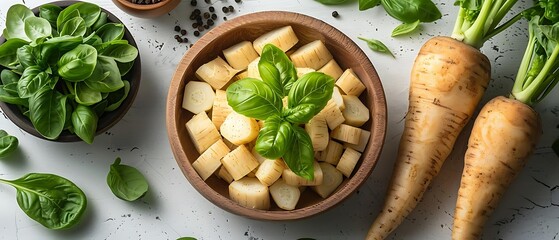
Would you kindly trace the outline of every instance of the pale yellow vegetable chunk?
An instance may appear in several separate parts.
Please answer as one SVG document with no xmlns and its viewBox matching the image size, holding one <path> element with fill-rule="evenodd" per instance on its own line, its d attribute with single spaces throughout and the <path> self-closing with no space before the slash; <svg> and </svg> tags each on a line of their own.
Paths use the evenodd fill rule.
<svg viewBox="0 0 559 240">
<path fill-rule="evenodd" d="M 218 173 L 217 174 L 218 178 L 219 178 L 229 183 L 233 182 L 234 180 L 230 173 L 226 170 L 224 166 L 222 165 L 219 169 Z"/>
<path fill-rule="evenodd" d="M 229 195 L 232 200 L 245 207 L 250 208 L 265 210 L 269 209 L 270 205 L 270 198 L 269 191 L 268 187 L 262 184 L 259 180 L 255 178 L 246 177 L 239 180 L 233 181 L 229 186 Z"/>
<path fill-rule="evenodd" d="M 287 26 L 275 29 L 262 35 L 253 41 L 253 46 L 257 53 L 261 55 L 263 49 L 266 44 L 272 44 L 280 49 L 285 52 L 292 48 L 299 41 L 296 34 L 291 26 Z"/>
<path fill-rule="evenodd" d="M 255 139 L 258 135 L 259 130 L 259 126 L 255 119 L 244 116 L 233 111 L 227 116 L 225 120 L 220 127 L 220 131 L 223 137 L 232 143 L 236 145 L 240 145 L 244 144 L 249 143 Z"/>
<path fill-rule="evenodd" d="M 346 106 L 342 113 L 345 119 L 344 123 L 356 127 L 360 127 L 368 121 L 370 116 L 369 110 L 361 101 L 357 96 L 349 95 L 343 95 L 343 100 Z"/>
<path fill-rule="evenodd" d="M 343 175 L 349 178 L 351 175 L 358 161 L 361 156 L 361 153 L 351 148 L 346 148 L 336 167 Z"/>
<path fill-rule="evenodd" d="M 344 101 L 344 100 L 340 91 L 338 87 L 335 86 L 333 90 L 332 100 L 338 107 L 342 112 L 346 107 Z"/>
<path fill-rule="evenodd" d="M 186 124 L 187 131 L 198 153 L 202 153 L 206 150 L 213 144 L 222 138 L 215 126 L 204 111 L 200 113 L 193 116 Z"/>
<path fill-rule="evenodd" d="M 305 125 L 305 129 L 311 139 L 314 151 L 323 151 L 327 147 L 329 139 L 329 130 L 326 121 L 325 117 L 322 115 L 316 115 Z"/>
<path fill-rule="evenodd" d="M 215 94 L 211 86 L 205 82 L 193 81 L 189 81 L 185 86 L 184 94 L 183 98 L 182 107 L 187 110 L 195 114 L 197 114 L 201 112 L 210 110 L 212 107 L 212 103 L 214 102 Z"/>
<path fill-rule="evenodd" d="M 329 134 L 334 139 L 353 144 L 358 144 L 360 139 L 362 129 L 345 124 L 341 124 Z"/>
<path fill-rule="evenodd" d="M 334 59 L 332 59 L 321 68 L 316 71 L 324 73 L 330 76 L 335 80 L 337 80 L 343 73 L 344 72 Z"/>
<path fill-rule="evenodd" d="M 215 89 L 222 89 L 233 77 L 239 71 L 233 68 L 224 60 L 220 57 L 217 58 L 201 66 L 197 69 L 195 73 L 198 79 L 202 80 L 208 83 Z"/>
<path fill-rule="evenodd" d="M 341 172 L 335 167 L 328 163 L 319 163 L 323 173 L 323 180 L 322 184 L 316 186 L 312 186 L 311 189 L 317 193 L 317 194 L 323 198 L 326 198 L 332 194 L 336 190 L 343 180 L 343 176 Z"/>
<path fill-rule="evenodd" d="M 359 96 L 366 88 L 366 87 L 357 76 L 352 69 L 347 69 L 339 78 L 335 83 L 345 94 L 350 95 Z"/>
<path fill-rule="evenodd" d="M 280 178 L 285 167 L 283 160 L 279 159 L 275 159 L 277 160 L 266 160 L 260 164 L 255 174 L 256 178 L 258 178 L 263 185 L 269 186 L 273 184 L 276 180 Z"/>
<path fill-rule="evenodd" d="M 194 168 L 203 180 L 205 180 L 211 176 L 221 165 L 221 160 L 224 156 L 230 152 L 230 150 L 227 146 L 222 140 L 218 140 L 217 142 L 212 145 L 203 153 L 192 163 L 193 168 Z"/>
<path fill-rule="evenodd" d="M 258 65 L 260 58 L 259 56 L 258 58 L 253 61 L 248 65 L 247 70 L 247 76 L 245 77 L 259 79 L 261 80 L 261 78 L 259 70 Z"/>
<path fill-rule="evenodd" d="M 308 180 L 304 178 L 297 175 L 287 167 L 284 170 L 282 174 L 282 178 L 284 179 L 287 184 L 294 186 L 312 186 L 319 185 L 322 183 L 323 179 L 323 175 L 322 171 L 318 162 L 314 161 L 313 164 L 314 175 L 314 179 L 312 180 Z"/>
<path fill-rule="evenodd" d="M 229 104 L 228 105 L 227 99 L 226 92 L 222 90 L 216 90 L 215 95 L 214 102 L 213 100 L 212 114 L 211 119 L 215 126 L 219 129 L 226 118 L 233 110 Z"/>
<path fill-rule="evenodd" d="M 299 78 L 300 78 L 304 75 L 311 72 L 315 72 L 317 70 L 310 68 L 303 67 L 301 68 L 296 68 L 297 76 Z"/>
<path fill-rule="evenodd" d="M 226 155 L 221 159 L 222 164 L 235 180 L 239 180 L 258 167 L 259 163 L 245 146 L 246 145 L 241 145 Z"/>
<path fill-rule="evenodd" d="M 262 156 L 257 152 L 255 148 L 252 148 L 251 152 L 255 158 L 260 163 L 258 164 L 262 164 L 265 160 L 266 161 L 271 159 L 268 159 Z"/>
<path fill-rule="evenodd" d="M 316 40 L 301 47 L 296 51 L 290 55 L 290 57 L 295 67 L 300 67 L 311 68 L 316 70 L 319 69 L 328 63 L 333 57 L 327 48 L 321 40 Z"/>
<path fill-rule="evenodd" d="M 370 131 L 365 130 L 361 130 L 360 138 L 359 140 L 359 144 L 356 144 L 344 143 L 344 147 L 349 147 L 358 151 L 362 153 L 365 149 L 369 141 L 369 140 L 371 133 Z"/>
<path fill-rule="evenodd" d="M 284 180 L 280 178 L 274 184 L 269 187 L 270 195 L 271 193 L 272 198 L 278 207 L 285 210 L 291 210 L 295 209 L 301 194 L 299 187 L 294 186 L 287 184 Z"/>
<path fill-rule="evenodd" d="M 329 140 L 328 144 L 325 150 L 320 152 L 317 156 L 317 160 L 325 162 L 335 165 L 339 162 L 340 158 L 342 155 L 344 149 L 343 145 L 335 141 L 331 140 Z"/>
<path fill-rule="evenodd" d="M 260 56 L 258 54 L 254 49 L 251 42 L 247 41 L 243 41 L 232 46 L 224 50 L 223 49 L 223 54 L 229 64 L 235 69 L 242 70 L 246 69 L 250 62 L 251 62 Z"/>
<path fill-rule="evenodd" d="M 316 115 L 321 115 L 325 117 L 329 129 L 331 129 L 331 130 L 336 128 L 346 120 L 343 116 L 342 112 L 335 102 L 331 99 L 330 99 L 326 106 Z"/>
</svg>

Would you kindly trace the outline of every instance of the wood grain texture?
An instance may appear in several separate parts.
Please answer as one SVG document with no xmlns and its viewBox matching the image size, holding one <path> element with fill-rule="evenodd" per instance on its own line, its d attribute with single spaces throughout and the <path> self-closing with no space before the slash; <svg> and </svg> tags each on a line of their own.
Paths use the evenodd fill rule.
<svg viewBox="0 0 559 240">
<path fill-rule="evenodd" d="M 165 14 L 177 7 L 181 0 L 162 0 L 161 2 L 154 4 L 136 4 L 131 2 L 127 0 L 112 0 L 115 5 L 125 12 L 131 15 L 142 18 L 155 18 Z"/>
<path fill-rule="evenodd" d="M 167 101 L 166 121 L 169 140 L 176 160 L 187 179 L 203 196 L 216 205 L 232 213 L 255 219 L 268 220 L 291 220 L 304 218 L 320 213 L 333 207 L 349 196 L 363 184 L 371 173 L 379 158 L 385 137 L 387 113 L 386 104 L 383 88 L 377 73 L 370 61 L 360 48 L 350 39 L 337 29 L 319 20 L 297 13 L 271 11 L 245 15 L 226 22 L 210 31 L 197 41 L 194 45 L 185 55 L 178 66 L 170 85 Z M 194 148 L 185 128 L 185 124 L 193 115 L 181 107 L 184 88 L 187 81 L 196 80 L 194 73 L 198 67 L 218 56 L 222 55 L 221 51 L 239 42 L 247 40 L 252 41 L 268 31 L 291 24 L 299 39 L 299 43 L 294 47 L 298 47 L 317 39 L 322 40 L 342 68 L 352 68 L 367 87 L 361 98 L 371 111 L 370 119 L 362 128 L 371 131 L 370 141 L 351 178 L 345 180 L 330 197 L 323 199 L 310 190 L 303 192 L 300 200 L 295 210 L 289 211 L 282 210 L 273 204 L 271 210 L 259 210 L 242 207 L 228 198 L 228 184 L 214 176 L 204 182 L 192 167 L 192 163 L 199 155 Z"/>
<path fill-rule="evenodd" d="M 122 119 L 131 106 L 136 96 L 140 86 L 141 76 L 141 65 L 140 52 L 135 60 L 132 69 L 121 78 L 130 82 L 130 89 L 129 94 L 122 103 L 120 107 L 113 111 L 104 113 L 98 121 L 98 125 L 96 135 L 103 133 L 109 129 Z M 54 140 L 44 138 L 33 126 L 29 118 L 23 115 L 17 106 L 15 105 L 0 102 L 0 107 L 7 117 L 20 128 L 29 133 L 39 138 L 52 141 L 61 142 L 71 142 L 82 141 L 77 135 L 71 133 L 67 130 L 64 130 L 58 138 Z M 128 40 L 129 44 L 137 48 L 137 44 L 128 29 L 124 25 L 125 31 L 123 38 L 124 39 Z M 101 8 L 103 12 L 107 13 L 109 22 L 122 23 L 122 21 L 105 9 Z M 79 1 L 60 1 L 49 3 L 62 7 L 66 7 L 74 3 L 81 2 Z M 31 10 L 38 16 L 39 6 Z M 4 37 L 0 35 L 0 44 L 6 41 Z M 5 68 L 0 65 L 0 72 Z"/>
</svg>

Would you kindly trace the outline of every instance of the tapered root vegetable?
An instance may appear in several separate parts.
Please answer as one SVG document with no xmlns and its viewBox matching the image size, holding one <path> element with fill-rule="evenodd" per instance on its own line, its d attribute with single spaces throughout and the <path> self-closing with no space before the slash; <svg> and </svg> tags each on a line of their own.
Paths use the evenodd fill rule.
<svg viewBox="0 0 559 240">
<path fill-rule="evenodd" d="M 304 75 L 311 72 L 315 72 L 317 70 L 310 68 L 303 67 L 301 68 L 296 68 L 297 76 L 299 78 L 300 78 Z"/>
<path fill-rule="evenodd" d="M 269 191 L 268 187 L 262 184 L 259 180 L 255 178 L 246 177 L 239 180 L 233 181 L 229 186 L 229 195 L 231 199 L 239 204 L 248 208 L 253 208 L 257 209 L 266 210 L 270 208 L 270 202 Z"/>
<path fill-rule="evenodd" d="M 221 161 L 228 173 L 232 176 L 234 180 L 239 180 L 258 167 L 259 163 L 245 146 L 246 145 L 241 145 L 223 157 Z"/>
<path fill-rule="evenodd" d="M 486 104 L 482 109 L 474 124 L 465 156 L 465 164 L 455 209 L 452 239 L 460 240 L 479 239 L 484 225 L 503 195 L 506 189 L 524 166 L 527 159 L 533 151 L 542 132 L 539 116 L 532 108 L 521 102 L 503 97 L 497 97 Z"/>
<path fill-rule="evenodd" d="M 308 180 L 296 174 L 291 170 L 288 168 L 284 169 L 283 174 L 282 172 L 282 177 L 285 181 L 287 184 L 295 186 L 314 186 L 319 185 L 322 183 L 323 179 L 323 173 L 318 162 L 315 161 L 313 164 L 314 176 L 313 180 Z"/>
<path fill-rule="evenodd" d="M 226 170 L 224 166 L 222 165 L 217 172 L 217 177 L 229 183 L 233 182 L 234 180 L 230 173 Z"/>
<path fill-rule="evenodd" d="M 325 119 L 323 115 L 317 115 L 312 118 L 306 125 L 305 123 L 305 129 L 311 139 L 314 151 L 321 151 L 325 150 L 328 144 L 329 138 L 329 133 L 327 124 Z"/>
<path fill-rule="evenodd" d="M 240 71 L 232 68 L 227 62 L 220 57 L 218 57 L 213 60 L 201 66 L 197 69 L 195 73 L 198 79 L 202 80 L 208 83 L 215 89 L 222 89 L 233 77 L 236 73 Z"/>
<path fill-rule="evenodd" d="M 193 116 L 186 124 L 187 131 L 193 142 L 194 146 L 199 153 L 202 153 L 221 138 L 221 136 L 215 126 L 204 111 L 200 113 Z"/>
<path fill-rule="evenodd" d="M 301 47 L 296 51 L 290 55 L 290 57 L 295 67 L 302 68 L 311 68 L 316 70 L 319 69 L 328 63 L 333 57 L 327 48 L 321 40 L 316 40 Z"/>
<path fill-rule="evenodd" d="M 209 111 L 212 107 L 214 101 L 215 95 L 214 91 L 210 85 L 204 82 L 194 81 L 189 81 L 185 86 L 184 95 L 182 105 L 183 108 L 195 114 L 197 114 L 203 111 Z"/>
<path fill-rule="evenodd" d="M 337 79 L 336 84 L 336 86 L 346 94 L 349 95 L 359 96 L 366 88 L 365 86 L 353 71 L 352 69 L 348 69 L 344 71 L 344 73 Z"/>
<path fill-rule="evenodd" d="M 351 175 L 358 162 L 360 157 L 361 157 L 361 153 L 351 148 L 346 148 L 346 149 L 342 155 L 336 167 L 343 175 L 349 178 Z"/>
<path fill-rule="evenodd" d="M 321 167 L 323 174 L 323 182 L 319 185 L 310 187 L 310 188 L 323 198 L 326 198 L 332 194 L 336 190 L 343 180 L 343 176 L 341 172 L 335 167 L 328 163 L 318 163 Z"/>
<path fill-rule="evenodd" d="M 323 161 L 331 164 L 334 165 L 338 164 L 339 161 L 344 149 L 343 145 L 335 141 L 331 140 L 329 140 L 328 144 L 325 150 L 320 152 L 317 156 L 318 161 Z"/>
<path fill-rule="evenodd" d="M 349 95 L 344 95 L 342 96 L 345 106 L 345 108 L 342 113 L 345 119 L 345 123 L 352 126 L 359 127 L 366 123 L 369 119 L 370 113 L 369 115 L 369 110 L 361 101 L 357 96 Z"/>
<path fill-rule="evenodd" d="M 257 138 L 260 128 L 258 124 L 255 119 L 244 116 L 233 111 L 226 117 L 225 121 L 221 124 L 220 129 L 221 135 L 232 143 L 236 145 L 240 145 L 248 143 L 252 141 Z"/>
<path fill-rule="evenodd" d="M 325 117 L 327 122 L 328 128 L 332 130 L 336 128 L 345 121 L 345 119 L 339 107 L 333 99 L 331 99 L 318 115 L 321 115 Z"/>
<path fill-rule="evenodd" d="M 450 153 L 458 135 L 471 117 L 485 90 L 490 79 L 490 63 L 486 56 L 473 47 L 448 37 L 435 37 L 428 41 L 421 49 L 416 59 L 412 70 L 408 110 L 393 173 L 383 208 L 369 230 L 367 239 L 385 239 L 417 205 L 431 181 L 438 173 L 443 163 Z"/>
<path fill-rule="evenodd" d="M 343 145 L 344 147 L 348 147 L 356 150 L 362 153 L 365 149 L 369 140 L 371 133 L 370 131 L 362 130 L 361 133 L 359 141 L 359 144 L 355 144 L 345 143 Z"/>
<path fill-rule="evenodd" d="M 336 128 L 332 130 L 331 135 L 332 138 L 348 143 L 354 144 L 358 144 L 360 140 L 361 133 L 362 129 L 345 124 L 341 124 Z"/>
<path fill-rule="evenodd" d="M 203 180 L 205 180 L 213 174 L 221 165 L 221 160 L 224 156 L 230 152 L 230 150 L 227 146 L 222 140 L 218 140 L 217 142 L 212 145 L 192 163 L 193 168 L 195 169 Z"/>
<path fill-rule="evenodd" d="M 334 79 L 336 80 L 343 74 L 343 70 L 341 68 L 334 59 L 332 59 L 321 68 L 316 71 L 322 72 L 330 76 Z"/>
<path fill-rule="evenodd" d="M 226 118 L 233 110 L 229 104 L 228 103 L 226 97 L 226 92 L 222 90 L 216 90 L 214 99 L 213 104 L 211 117 L 212 121 L 216 127 L 217 128 L 219 129 Z"/>
<path fill-rule="evenodd" d="M 262 162 L 255 173 L 256 178 L 258 178 L 263 185 L 269 186 L 273 184 L 274 182 L 280 178 L 285 168 L 285 164 L 281 159 L 278 159 L 274 160 L 266 160 Z"/>
<path fill-rule="evenodd" d="M 250 62 L 251 62 L 260 56 L 258 54 L 254 49 L 251 42 L 247 41 L 243 41 L 228 48 L 223 50 L 223 54 L 230 66 L 236 69 L 241 70 L 246 69 Z"/>
<path fill-rule="evenodd" d="M 271 193 L 272 198 L 278 207 L 285 210 L 293 210 L 296 206 L 301 194 L 299 187 L 287 184 L 284 180 L 280 178 L 279 180 L 269 187 L 270 195 Z"/>
<path fill-rule="evenodd" d="M 292 27 L 290 26 L 286 26 L 279 28 L 275 29 L 262 35 L 253 41 L 253 46 L 257 53 L 261 54 L 263 49 L 266 44 L 272 44 L 279 48 L 285 52 L 292 48 L 299 41 Z"/>
<path fill-rule="evenodd" d="M 246 77 L 250 78 L 261 79 L 260 73 L 259 70 L 258 65 L 260 58 L 258 58 L 253 61 L 247 66 L 247 73 Z"/>
<path fill-rule="evenodd" d="M 345 107 L 346 107 L 344 101 L 343 97 L 338 87 L 334 87 L 333 93 L 332 96 L 332 100 L 338 107 L 341 111 L 344 111 Z"/>
</svg>

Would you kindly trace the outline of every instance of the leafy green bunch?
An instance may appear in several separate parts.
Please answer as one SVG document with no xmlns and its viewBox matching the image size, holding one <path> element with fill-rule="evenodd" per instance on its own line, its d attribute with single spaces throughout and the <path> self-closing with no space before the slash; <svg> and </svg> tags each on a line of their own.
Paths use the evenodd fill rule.
<svg viewBox="0 0 559 240">
<path fill-rule="evenodd" d="M 313 171 L 314 151 L 310 137 L 304 129 L 298 125 L 307 123 L 314 116 L 322 110 L 332 96 L 334 85 L 334 79 L 328 75 L 318 72 L 307 73 L 298 79 L 296 70 L 293 64 L 282 50 L 268 43 L 263 49 L 258 67 L 262 80 L 251 78 L 245 78 L 235 82 L 228 87 L 226 92 L 228 104 L 238 113 L 259 120 L 264 120 L 264 127 L 260 130 L 255 147 L 256 151 L 265 158 L 272 159 L 283 158 L 289 168 L 298 175 L 310 180 L 314 178 Z M 287 96 L 289 106 L 283 107 L 282 98 Z"/>
<path fill-rule="evenodd" d="M 39 16 L 35 16 L 31 10 L 20 4 L 13 5 L 7 12 L 6 27 L 2 35 L 8 40 L 0 46 L 0 65 L 6 68 L 1 72 L 0 101 L 17 105 L 25 116 L 29 117 L 36 130 L 47 139 L 56 139 L 64 129 L 74 133 L 87 143 L 92 143 L 97 127 L 98 119 L 106 112 L 116 110 L 128 95 L 130 84 L 121 78 L 131 69 L 138 54 L 138 50 L 123 39 L 125 28 L 122 24 L 108 22 L 107 15 L 95 4 L 80 2 L 63 8 L 48 3 L 40 7 Z"/>
</svg>

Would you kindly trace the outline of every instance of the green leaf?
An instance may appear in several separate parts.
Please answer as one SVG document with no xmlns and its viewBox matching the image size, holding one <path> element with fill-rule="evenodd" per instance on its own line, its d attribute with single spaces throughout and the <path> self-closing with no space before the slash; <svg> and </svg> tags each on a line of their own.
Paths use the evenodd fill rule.
<svg viewBox="0 0 559 240">
<path fill-rule="evenodd" d="M 50 23 L 45 19 L 38 17 L 33 16 L 25 19 L 24 24 L 24 29 L 25 33 L 30 40 L 34 41 L 39 38 L 48 37 L 52 35 L 52 29 Z"/>
<path fill-rule="evenodd" d="M 63 24 L 61 29 L 59 29 L 59 35 L 62 36 L 82 36 L 82 37 L 86 34 L 87 30 L 84 19 L 80 17 L 74 17 Z"/>
<path fill-rule="evenodd" d="M 4 37 L 8 40 L 16 38 L 23 40 L 27 42 L 31 41 L 27 36 L 25 32 L 25 20 L 30 17 L 34 17 L 33 13 L 30 9 L 25 6 L 21 4 L 16 4 L 11 6 L 8 10 L 6 18 L 6 26 L 5 33 L 8 33 Z"/>
<path fill-rule="evenodd" d="M 104 93 L 113 92 L 125 86 L 123 81 L 122 81 L 118 67 L 116 63 L 113 59 L 106 57 L 102 56 L 98 56 L 96 65 L 91 77 L 87 78 L 85 82 L 87 86 L 94 90 Z"/>
<path fill-rule="evenodd" d="M 134 65 L 134 61 L 125 63 L 117 62 L 116 62 L 121 76 L 125 76 L 132 68 Z"/>
<path fill-rule="evenodd" d="M 232 83 L 226 90 L 228 104 L 237 112 L 237 113 L 260 120 L 264 120 L 269 117 L 275 115 L 279 116 L 281 114 L 281 110 L 283 106 L 281 98 L 276 92 L 274 92 L 270 86 L 261 80 L 250 78 L 246 78 Z"/>
<path fill-rule="evenodd" d="M 2 130 L 0 130 L 0 158 L 4 158 L 6 157 L 16 150 L 18 145 L 18 140 L 16 137 L 9 135 L 6 131 Z"/>
<path fill-rule="evenodd" d="M 282 157 L 290 147 L 293 141 L 293 136 L 290 122 L 281 121 L 283 120 L 278 116 L 271 116 L 265 120 L 264 127 L 260 131 L 256 141 L 255 150 L 262 156 L 269 159 L 276 159 Z"/>
<path fill-rule="evenodd" d="M 198 240 L 196 238 L 192 237 L 181 237 L 176 240 Z"/>
<path fill-rule="evenodd" d="M 16 105 L 28 107 L 28 101 L 29 100 L 20 98 L 17 94 L 17 83 L 9 83 L 11 84 L 4 85 L 0 85 L 0 101 L 3 102 Z"/>
<path fill-rule="evenodd" d="M 107 176 L 107 183 L 114 195 L 123 200 L 128 201 L 134 201 L 142 197 L 147 193 L 148 189 L 148 183 L 144 176 L 136 168 L 126 165 L 120 164 L 121 160 L 120 158 L 117 158 L 113 164 L 111 165 L 110 170 Z"/>
<path fill-rule="evenodd" d="M 284 118 L 288 121 L 292 123 L 299 124 L 305 124 L 313 118 L 320 110 L 318 110 L 318 106 L 314 104 L 301 104 L 291 108 L 284 109 L 283 114 Z"/>
<path fill-rule="evenodd" d="M 121 40 L 124 35 L 124 26 L 123 24 L 113 23 L 107 23 L 103 25 L 103 26 L 96 30 L 97 35 L 102 39 L 103 43 L 111 42 L 112 41 L 117 40 Z"/>
<path fill-rule="evenodd" d="M 46 88 L 44 88 L 29 98 L 29 116 L 32 123 L 36 130 L 43 136 L 48 139 L 57 139 L 64 128 L 66 116 L 66 97 L 57 91 Z"/>
<path fill-rule="evenodd" d="M 65 23 L 68 21 L 77 17 L 81 17 L 79 12 L 78 10 L 67 7 L 63 11 L 62 10 L 58 16 L 56 26 L 57 30 L 60 31 Z"/>
<path fill-rule="evenodd" d="M 0 74 L 0 79 L 2 83 L 2 84 L 6 85 L 12 83 L 16 83 L 19 81 L 20 77 L 20 76 L 12 71 L 7 69 L 3 69 Z"/>
<path fill-rule="evenodd" d="M 441 18 L 442 14 L 436 6 L 431 0 L 381 0 L 382 5 L 388 14 L 394 18 L 406 23 L 410 23 L 414 22 L 418 20 L 422 22 L 432 22 Z"/>
<path fill-rule="evenodd" d="M 127 80 L 123 80 L 124 84 L 124 87 L 114 92 L 109 93 L 109 94 L 106 99 L 107 101 L 107 105 L 105 111 L 113 111 L 117 109 L 124 101 L 127 97 L 129 93 L 130 89 L 130 84 Z"/>
<path fill-rule="evenodd" d="M 290 125 L 292 130 L 292 139 L 293 139 L 288 151 L 283 155 L 283 159 L 289 168 L 296 174 L 308 180 L 314 180 L 314 171 L 313 167 L 314 157 L 314 151 L 311 140 L 309 136 L 305 130 L 298 126 Z"/>
<path fill-rule="evenodd" d="M 282 97 L 287 95 L 293 84 L 297 79 L 297 73 L 296 69 L 285 53 L 280 49 L 271 44 L 266 44 L 262 51 L 261 57 L 259 61 L 258 66 L 262 80 L 267 83 Z M 274 66 L 276 70 L 273 70 Z"/>
<path fill-rule="evenodd" d="M 103 56 L 112 58 L 116 61 L 125 63 L 134 61 L 138 55 L 138 50 L 134 47 L 132 45 L 126 44 L 112 44 L 108 46 L 99 51 L 99 54 Z"/>
<path fill-rule="evenodd" d="M 40 70 L 40 68 L 36 66 L 32 66 L 25 69 L 20 79 L 17 84 L 17 88 L 18 94 L 20 98 L 28 98 L 46 86 L 51 85 L 52 78 L 45 72 Z"/>
<path fill-rule="evenodd" d="M 392 37 L 398 36 L 410 33 L 417 29 L 420 23 L 420 21 L 418 20 L 412 23 L 404 23 L 396 27 L 392 32 Z"/>
<path fill-rule="evenodd" d="M 89 88 L 85 82 L 79 82 L 75 83 L 75 98 L 76 102 L 82 105 L 89 106 L 97 103 L 101 101 L 102 97 L 100 92 Z"/>
<path fill-rule="evenodd" d="M 380 0 L 359 0 L 359 10 L 363 11 L 374 7 L 380 4 Z"/>
<path fill-rule="evenodd" d="M 380 41 L 375 39 L 368 39 L 360 37 L 357 38 L 364 41 L 365 41 L 370 49 L 376 52 L 378 52 L 388 54 L 393 57 L 395 57 L 385 44 Z"/>
<path fill-rule="evenodd" d="M 348 1 L 346 0 L 314 0 L 317 1 L 323 4 L 328 5 L 337 5 L 342 4 Z"/>
<path fill-rule="evenodd" d="M 56 27 L 56 21 L 58 17 L 58 16 L 62 10 L 62 8 L 56 5 L 52 4 L 44 4 L 39 7 L 39 15 L 40 17 L 45 19 L 49 22 L 52 27 Z"/>
<path fill-rule="evenodd" d="M 79 2 L 71 5 L 62 11 L 66 11 L 71 12 L 75 10 L 79 12 L 80 17 L 81 17 L 85 20 L 85 24 L 87 28 L 93 26 L 98 19 L 101 13 L 101 11 L 100 7 L 94 4 L 89 3 L 85 2 Z"/>
<path fill-rule="evenodd" d="M 97 129 L 98 118 L 96 113 L 90 108 L 79 103 L 72 113 L 71 118 L 73 130 L 75 134 L 88 144 L 92 144 L 94 139 L 95 134 Z"/>
<path fill-rule="evenodd" d="M 333 93 L 334 83 L 334 79 L 326 74 L 319 72 L 312 72 L 304 75 L 294 84 L 288 96 L 288 104 L 289 108 L 293 108 L 300 105 L 305 104 L 310 104 L 315 105 L 313 116 L 320 112 L 331 98 Z"/>
<path fill-rule="evenodd" d="M 95 68 L 97 61 L 97 53 L 96 49 L 88 45 L 80 44 L 75 48 L 66 53 L 62 56 L 58 62 L 58 74 L 63 78 L 68 81 L 76 82 L 78 81 L 82 81 L 91 76 Z"/>
<path fill-rule="evenodd" d="M 17 49 L 16 56 L 17 54 L 17 59 L 21 65 L 25 68 L 26 68 L 37 65 L 37 60 L 39 60 L 35 49 L 29 45 L 25 45 Z"/>
<path fill-rule="evenodd" d="M 92 30 L 95 31 L 107 23 L 108 17 L 107 13 L 103 12 L 101 12 L 98 19 L 97 20 L 91 27 Z"/>
<path fill-rule="evenodd" d="M 552 146 L 552 148 L 556 155 L 559 156 L 559 139 L 555 140 L 555 141 Z"/>
<path fill-rule="evenodd" d="M 73 183 L 67 179 L 53 174 L 37 173 L 30 173 L 21 178 L 14 180 L 4 180 L 0 179 L 0 181 L 15 187 L 17 191 L 16 198 L 19 206 L 30 218 L 38 222 L 42 225 L 50 229 L 67 229 L 77 224 L 83 215 L 87 206 L 87 198 L 81 189 Z"/>
<path fill-rule="evenodd" d="M 1 65 L 7 68 L 10 68 L 12 64 L 14 64 L 17 60 L 17 51 L 20 47 L 24 46 L 28 43 L 27 42 L 23 40 L 15 38 L 8 40 L 2 44 L 0 46 L 0 65 Z"/>
</svg>

